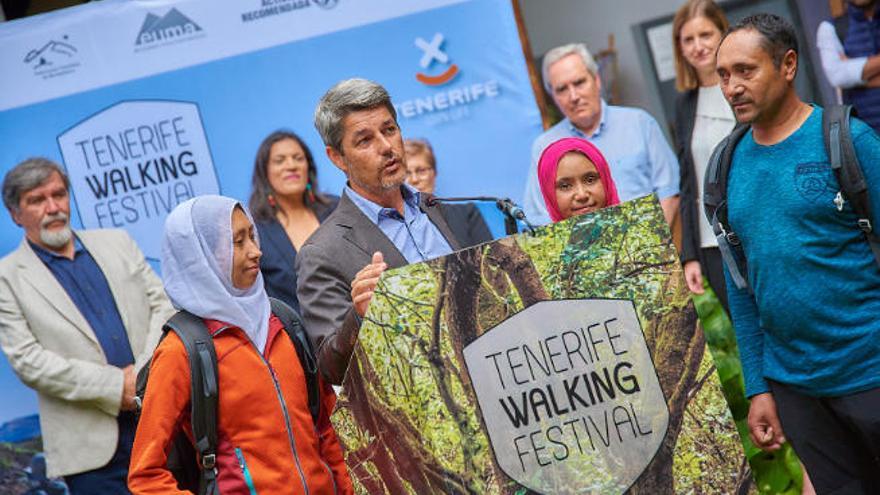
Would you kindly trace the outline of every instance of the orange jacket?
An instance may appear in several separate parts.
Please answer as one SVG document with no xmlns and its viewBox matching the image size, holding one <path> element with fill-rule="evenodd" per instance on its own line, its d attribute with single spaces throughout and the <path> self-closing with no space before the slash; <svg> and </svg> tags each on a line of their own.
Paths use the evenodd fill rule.
<svg viewBox="0 0 880 495">
<path fill-rule="evenodd" d="M 353 493 L 340 446 L 329 419 L 335 400 L 332 388 L 322 381 L 322 405 L 319 425 L 315 426 L 308 407 L 305 377 L 293 344 L 284 331 L 280 320 L 272 315 L 266 347 L 262 356 L 242 330 L 209 319 L 205 322 L 214 339 L 218 363 L 218 442 L 217 451 L 218 487 L 221 495 L 290 494 L 328 495 Z M 133 494 L 182 494 L 166 464 L 167 452 L 174 435 L 181 429 L 192 439 L 190 416 L 190 379 L 189 362 L 184 346 L 175 333 L 170 332 L 154 352 L 142 411 L 133 448 L 128 479 L 129 488 Z"/>
</svg>

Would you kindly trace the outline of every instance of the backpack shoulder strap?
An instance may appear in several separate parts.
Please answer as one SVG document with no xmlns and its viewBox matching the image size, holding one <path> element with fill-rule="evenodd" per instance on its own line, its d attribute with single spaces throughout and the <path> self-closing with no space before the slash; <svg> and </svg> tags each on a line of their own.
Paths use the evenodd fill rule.
<svg viewBox="0 0 880 495">
<path fill-rule="evenodd" d="M 720 214 L 720 218 L 726 225 L 726 204 L 728 176 L 733 154 L 737 144 L 750 127 L 745 125 L 735 127 L 733 131 L 716 145 L 710 157 L 707 167 L 704 180 L 704 209 L 708 220 L 712 222 L 713 215 Z M 723 211 L 717 211 L 720 207 Z"/>
<path fill-rule="evenodd" d="M 193 434 L 201 472 L 200 494 L 218 494 L 218 487 L 216 482 L 217 414 L 218 387 L 217 372 L 217 357 L 212 337 L 200 318 L 186 311 L 180 311 L 168 320 L 163 328 L 165 332 L 172 331 L 176 333 L 184 345 L 189 359 L 191 375 L 191 419 Z"/>
<path fill-rule="evenodd" d="M 295 310 L 281 300 L 270 297 L 271 310 L 281 321 L 286 332 L 294 345 L 306 379 L 309 409 L 314 423 L 317 425 L 320 414 L 320 390 L 316 358 L 310 341 L 305 332 L 304 325 L 300 316 Z"/>
<path fill-rule="evenodd" d="M 737 144 L 751 127 L 746 125 L 742 125 L 737 127 L 715 147 L 710 157 L 704 180 L 704 212 L 717 238 L 720 252 L 733 282 L 740 289 L 748 288 L 746 259 L 740 242 L 735 232 L 729 227 L 727 211 L 727 195 L 728 177 L 733 155 Z"/>
<path fill-rule="evenodd" d="M 832 23 L 834 27 L 837 37 L 842 45 L 845 41 L 848 33 L 849 21 L 849 14 L 846 12 L 839 16 L 832 19 Z"/>
<path fill-rule="evenodd" d="M 834 105 L 825 109 L 823 113 L 823 137 L 831 166 L 841 188 L 840 195 L 837 199 L 838 208 L 842 210 L 843 198 L 849 202 L 858 219 L 858 227 L 865 235 L 877 262 L 880 266 L 880 239 L 875 232 L 871 221 L 872 215 L 872 210 L 869 198 L 867 184 L 855 151 L 851 133 L 850 120 L 855 110 L 849 105 Z"/>
</svg>

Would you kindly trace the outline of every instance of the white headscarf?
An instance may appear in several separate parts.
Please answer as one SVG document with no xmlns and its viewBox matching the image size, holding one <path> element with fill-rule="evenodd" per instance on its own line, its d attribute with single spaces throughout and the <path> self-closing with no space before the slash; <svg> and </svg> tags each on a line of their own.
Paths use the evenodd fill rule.
<svg viewBox="0 0 880 495">
<path fill-rule="evenodd" d="M 173 305 L 202 318 L 217 320 L 241 328 L 262 353 L 268 336 L 268 323 L 270 316 L 270 303 L 264 287 L 262 273 L 258 274 L 255 283 L 246 290 L 235 288 L 232 282 L 233 242 L 231 225 L 234 208 L 239 205 L 253 224 L 251 214 L 235 199 L 214 195 L 204 195 L 189 200 L 178 205 L 167 217 L 164 230 L 161 265 L 164 288 Z"/>
</svg>

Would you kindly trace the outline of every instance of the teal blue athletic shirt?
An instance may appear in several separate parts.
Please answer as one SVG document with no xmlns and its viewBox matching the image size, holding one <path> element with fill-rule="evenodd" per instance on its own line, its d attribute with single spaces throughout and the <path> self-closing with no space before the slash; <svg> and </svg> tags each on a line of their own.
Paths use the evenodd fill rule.
<svg viewBox="0 0 880 495">
<path fill-rule="evenodd" d="M 757 145 L 750 130 L 741 140 L 734 153 L 728 181 L 729 224 L 741 239 L 748 262 L 748 281 L 755 294 L 735 288 L 726 272 L 731 310 L 745 376 L 746 393 L 749 397 L 769 390 L 765 378 L 787 384 L 810 396 L 834 396 L 845 395 L 880 386 L 880 272 L 867 242 L 856 224 L 856 217 L 848 201 L 840 212 L 833 201 L 840 187 L 832 171 L 823 141 L 821 108 L 816 105 L 806 122 L 786 140 L 771 146 Z M 880 139 L 864 122 L 853 120 L 851 126 L 855 148 L 867 181 L 874 215 L 872 223 L 880 230 Z"/>
</svg>

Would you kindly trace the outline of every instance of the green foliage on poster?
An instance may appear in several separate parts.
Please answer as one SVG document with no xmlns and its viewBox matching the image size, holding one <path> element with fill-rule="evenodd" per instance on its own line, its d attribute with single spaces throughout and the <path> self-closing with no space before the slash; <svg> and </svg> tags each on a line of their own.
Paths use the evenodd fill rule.
<svg viewBox="0 0 880 495">
<path fill-rule="evenodd" d="M 661 447 L 628 489 L 620 489 L 619 473 L 590 468 L 590 462 L 608 463 L 608 452 L 568 460 L 591 474 L 577 491 L 565 482 L 541 490 L 547 493 L 602 492 L 612 486 L 615 493 L 748 493 L 752 479 L 735 424 L 724 399 L 721 381 L 706 347 L 663 216 L 655 198 L 645 198 L 539 229 L 535 235 L 523 234 L 465 250 L 446 257 L 386 272 L 380 282 L 361 331 L 333 420 L 358 493 L 486 493 L 525 494 L 537 481 L 513 477 L 500 466 L 498 447 L 490 439 L 464 354 L 470 345 L 545 301 L 630 300 L 652 360 L 669 415 Z M 729 379 L 734 374 L 733 356 L 717 365 Z"/>
</svg>

